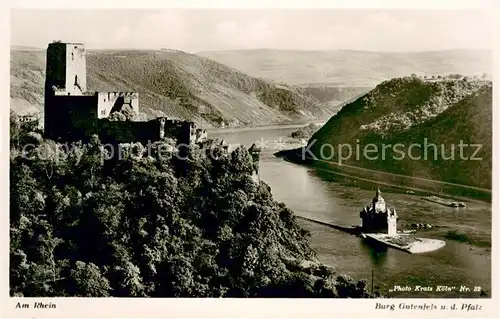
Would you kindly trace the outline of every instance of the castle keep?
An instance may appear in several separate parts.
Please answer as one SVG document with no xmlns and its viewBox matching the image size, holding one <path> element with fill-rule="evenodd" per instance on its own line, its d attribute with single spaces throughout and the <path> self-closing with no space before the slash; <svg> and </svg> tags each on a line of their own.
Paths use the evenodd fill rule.
<svg viewBox="0 0 500 319">
<path fill-rule="evenodd" d="M 149 121 L 138 121 L 128 118 L 120 121 L 110 116 L 115 113 L 134 115 L 139 115 L 139 94 L 135 92 L 87 92 L 86 69 L 86 57 L 84 45 L 80 43 L 71 43 L 53 42 L 48 45 L 46 59 L 46 70 L 44 116 L 44 128 L 46 137 L 58 141 L 67 141 L 88 140 L 92 135 L 97 134 L 103 142 L 117 143 L 157 141 L 167 136 L 176 139 L 178 143 L 189 144 L 199 142 L 206 138 L 206 131 L 196 128 L 195 123 L 163 117 L 159 117 Z"/>
</svg>

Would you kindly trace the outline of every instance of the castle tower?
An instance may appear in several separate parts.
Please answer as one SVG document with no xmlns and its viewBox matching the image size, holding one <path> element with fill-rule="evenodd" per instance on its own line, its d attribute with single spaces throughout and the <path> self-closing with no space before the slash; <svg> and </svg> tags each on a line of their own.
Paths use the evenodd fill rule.
<svg viewBox="0 0 500 319">
<path fill-rule="evenodd" d="M 83 44 L 77 43 L 71 43 L 53 42 L 48 45 L 46 56 L 46 73 L 44 97 L 44 128 L 46 137 L 52 138 L 59 126 L 61 126 L 65 120 L 61 118 L 60 113 L 66 111 L 61 109 L 63 104 L 57 100 L 55 96 L 82 96 L 86 89 L 86 67 L 85 50 Z"/>
<path fill-rule="evenodd" d="M 46 95 L 55 89 L 57 95 L 82 95 L 86 90 L 86 61 L 84 44 L 78 43 L 71 43 L 53 42 L 48 45 L 46 56 L 46 83 L 45 81 Z"/>
</svg>

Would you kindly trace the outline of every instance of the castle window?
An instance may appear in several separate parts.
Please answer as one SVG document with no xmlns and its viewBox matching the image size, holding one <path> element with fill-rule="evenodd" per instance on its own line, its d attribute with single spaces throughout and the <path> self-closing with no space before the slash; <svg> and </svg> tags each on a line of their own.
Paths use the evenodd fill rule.
<svg viewBox="0 0 500 319">
<path fill-rule="evenodd" d="M 75 85 L 77 85 L 78 84 L 77 75 L 75 75 Z"/>
<path fill-rule="evenodd" d="M 73 61 L 74 59 L 74 53 L 73 52 L 71 53 L 72 59 Z"/>
<path fill-rule="evenodd" d="M 106 115 L 106 110 L 101 110 L 101 115 Z"/>
</svg>

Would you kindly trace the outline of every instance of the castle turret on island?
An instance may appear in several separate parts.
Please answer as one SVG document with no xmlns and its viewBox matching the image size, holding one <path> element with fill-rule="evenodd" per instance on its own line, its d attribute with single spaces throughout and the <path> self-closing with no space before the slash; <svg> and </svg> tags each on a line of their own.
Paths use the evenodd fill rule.
<svg viewBox="0 0 500 319">
<path fill-rule="evenodd" d="M 362 220 L 362 231 L 368 233 L 385 233 L 389 235 L 393 235 L 397 234 L 397 226 L 398 216 L 395 209 L 390 209 L 386 207 L 385 201 L 381 195 L 380 189 L 377 189 L 376 195 L 373 199 L 372 204 L 365 207 L 360 213 L 360 217 Z"/>
</svg>

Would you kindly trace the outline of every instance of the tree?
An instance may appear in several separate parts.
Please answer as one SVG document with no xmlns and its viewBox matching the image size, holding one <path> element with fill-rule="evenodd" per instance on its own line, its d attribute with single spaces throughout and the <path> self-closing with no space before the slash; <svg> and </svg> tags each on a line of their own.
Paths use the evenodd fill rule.
<svg viewBox="0 0 500 319">
<path fill-rule="evenodd" d="M 111 289 L 108 279 L 103 276 L 100 269 L 95 264 L 91 263 L 88 264 L 81 261 L 77 261 L 74 266 L 75 268 L 71 270 L 67 284 L 70 295 L 82 297 L 108 297 Z"/>
</svg>

